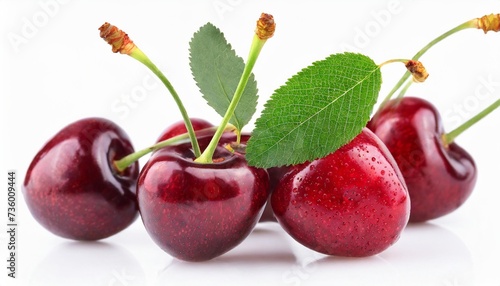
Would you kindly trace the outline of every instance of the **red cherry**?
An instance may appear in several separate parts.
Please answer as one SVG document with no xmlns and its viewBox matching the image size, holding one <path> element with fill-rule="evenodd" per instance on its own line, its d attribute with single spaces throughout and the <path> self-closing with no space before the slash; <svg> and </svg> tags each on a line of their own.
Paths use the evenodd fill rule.
<svg viewBox="0 0 500 286">
<path fill-rule="evenodd" d="M 396 242 L 408 222 L 410 202 L 403 178 L 393 158 L 385 146 L 372 132 L 365 128 L 362 132 L 349 143 L 323 158 L 291 167 L 290 172 L 284 176 L 271 197 L 272 207 L 279 223 L 292 237 L 302 244 L 316 251 L 331 255 L 360 257 L 374 255 L 383 251 Z"/>
<path fill-rule="evenodd" d="M 173 137 L 187 132 L 183 119 L 173 124 L 164 130 L 157 140 L 159 142 Z M 283 175 L 288 169 L 288 167 L 275 167 L 267 170 L 269 175 L 269 185 L 270 193 L 275 189 L 279 181 Z M 269 198 L 264 208 L 264 210 L 260 219 L 259 222 L 277 222 L 271 207 L 270 198 Z M 195 131 L 205 129 L 213 126 L 211 123 L 203 119 L 195 118 L 191 118 L 192 125 Z M 242 134 L 240 141 L 244 146 L 250 137 L 250 134 Z M 229 142 L 221 142 L 224 144 Z"/>
<path fill-rule="evenodd" d="M 411 199 L 411 209 L 410 222 L 422 222 L 440 217 L 452 212 L 462 205 L 470 195 L 474 187 L 477 177 L 477 172 L 473 158 L 463 149 L 455 143 L 445 144 L 443 140 L 444 130 L 438 110 L 428 101 L 413 97 L 404 97 L 400 99 L 391 100 L 378 111 L 367 125 L 386 145 L 394 157 L 405 179 Z"/>
<path fill-rule="evenodd" d="M 190 142 L 173 146 L 165 147 L 148 161 L 140 173 L 138 185 L 138 200 L 139 208 L 144 225 L 150 236 L 164 251 L 177 258 L 189 261 L 199 261 L 208 260 L 223 254 L 236 246 L 247 237 L 259 219 L 268 196 L 268 175 L 266 170 L 248 166 L 243 155 L 232 153 L 220 145 L 217 147 L 214 157 L 216 163 L 207 164 L 196 163 Z M 206 148 L 212 136 L 198 137 L 200 148 Z M 228 133 L 222 136 L 221 143 L 235 141 L 235 135 Z"/>
<path fill-rule="evenodd" d="M 111 121 L 100 118 L 87 118 L 75 122 L 65 127 L 46 143 L 36 155 L 28 168 L 23 186 L 23 192 L 26 203 L 33 216 L 40 224 L 53 233 L 62 237 L 78 240 L 96 240 L 108 237 L 124 229 L 132 223 L 138 215 L 135 193 L 139 169 L 137 162 L 132 165 L 123 172 L 118 172 L 113 166 L 113 161 L 134 152 L 133 148 L 127 135 L 123 130 Z"/>
<path fill-rule="evenodd" d="M 157 142 L 162 142 L 160 141 L 166 140 L 175 136 L 183 134 L 187 132 L 187 130 L 185 124 L 183 120 L 181 120 L 171 125 L 164 130 L 158 138 Z M 213 127 L 213 125 L 209 122 L 203 119 L 197 118 L 191 118 L 190 120 L 193 127 L 194 131 L 201 130 L 206 128 Z"/>
<path fill-rule="evenodd" d="M 283 166 L 281 167 L 274 167 L 267 169 L 269 176 L 269 183 L 270 193 L 271 195 L 278 186 L 280 181 L 286 173 L 287 174 L 291 167 L 287 166 Z M 267 202 L 262 215 L 259 222 L 277 222 L 272 209 L 271 202 L 271 196 Z"/>
</svg>

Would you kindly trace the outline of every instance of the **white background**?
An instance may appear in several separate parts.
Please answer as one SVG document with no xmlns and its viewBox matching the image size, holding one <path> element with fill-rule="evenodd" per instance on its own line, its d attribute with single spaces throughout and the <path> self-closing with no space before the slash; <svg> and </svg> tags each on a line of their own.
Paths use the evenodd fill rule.
<svg viewBox="0 0 500 286">
<path fill-rule="evenodd" d="M 261 224 L 240 246 L 218 258 L 204 263 L 188 263 L 175 260 L 158 248 L 147 235 L 139 219 L 128 229 L 110 238 L 94 243 L 80 243 L 56 237 L 37 224 L 26 207 L 20 189 L 29 162 L 46 141 L 64 126 L 83 117 L 100 116 L 113 120 L 127 131 L 137 150 L 150 145 L 165 127 L 181 118 L 166 90 L 145 67 L 129 57 L 112 53 L 110 47 L 99 37 L 98 28 L 106 20 L 126 31 L 141 49 L 162 69 L 181 95 L 191 116 L 203 117 L 217 124 L 221 118 L 204 103 L 191 77 L 188 62 L 188 43 L 193 33 L 206 22 L 211 22 L 220 28 L 240 56 L 246 58 L 256 20 L 262 11 L 273 14 L 277 23 L 276 35 L 265 46 L 254 70 L 260 93 L 259 110 L 275 89 L 302 68 L 333 53 L 351 51 L 364 53 L 379 63 L 392 58 L 409 58 L 430 40 L 462 22 L 486 14 L 500 12 L 499 1 L 353 1 L 254 1 L 232 0 L 184 1 L 0 1 L 0 19 L 1 169 L 7 190 L 7 170 L 16 170 L 18 181 L 18 278 L 6 280 L 7 232 L 0 231 L 0 285 L 327 285 L 500 285 L 499 263 L 500 251 L 500 215 L 498 129 L 500 111 L 495 112 L 458 138 L 457 142 L 475 158 L 479 173 L 477 185 L 472 195 L 463 207 L 448 216 L 420 225 L 410 225 L 396 244 L 381 254 L 368 258 L 350 259 L 320 255 L 297 244 L 275 224 Z M 408 94 L 431 100 L 441 112 L 446 130 L 450 130 L 500 97 L 500 34 L 468 30 L 450 37 L 421 58 L 431 75 L 426 83 L 412 86 Z M 404 70 L 402 65 L 390 65 L 382 69 L 384 82 L 382 87 L 381 98 L 391 89 Z M 0 222 L 6 223 L 6 191 L 0 191 Z"/>
</svg>

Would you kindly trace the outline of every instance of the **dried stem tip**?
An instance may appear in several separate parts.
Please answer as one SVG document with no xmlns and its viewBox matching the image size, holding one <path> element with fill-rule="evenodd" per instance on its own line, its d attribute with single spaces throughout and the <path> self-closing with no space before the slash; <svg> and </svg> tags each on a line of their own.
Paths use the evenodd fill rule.
<svg viewBox="0 0 500 286">
<path fill-rule="evenodd" d="M 136 46 L 126 33 L 119 29 L 115 26 L 110 24 L 111 23 L 105 22 L 99 29 L 100 33 L 100 37 L 106 41 L 106 42 L 112 46 L 112 51 L 115 53 L 120 52 L 120 53 L 129 55 Z"/>
<path fill-rule="evenodd" d="M 262 13 L 257 23 L 256 31 L 255 32 L 258 37 L 262 40 L 266 40 L 270 38 L 274 35 L 275 27 L 276 26 L 272 15 L 264 13 Z"/>
<path fill-rule="evenodd" d="M 424 82 L 427 78 L 429 75 L 425 68 L 420 61 L 410 60 L 405 64 L 405 65 L 408 71 L 412 74 L 414 81 L 419 82 Z"/>
<path fill-rule="evenodd" d="M 500 31 L 500 14 L 489 14 L 491 15 L 486 15 L 480 18 L 477 18 L 477 28 L 483 30 L 485 34 L 489 31 L 493 31 L 496 32 Z"/>
</svg>

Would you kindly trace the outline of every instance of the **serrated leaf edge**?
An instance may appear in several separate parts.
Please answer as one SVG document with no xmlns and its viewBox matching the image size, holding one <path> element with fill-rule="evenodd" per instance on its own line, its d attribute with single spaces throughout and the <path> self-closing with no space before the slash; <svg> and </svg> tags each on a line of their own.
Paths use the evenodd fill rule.
<svg viewBox="0 0 500 286">
<path fill-rule="evenodd" d="M 365 77 L 350 88 L 344 92 L 332 101 L 316 112 L 306 120 L 302 122 L 280 139 L 274 144 L 270 146 L 264 151 L 259 154 L 265 153 L 277 145 L 294 131 L 305 123 L 317 114 L 321 112 L 333 104 L 338 100 L 365 81 L 368 78 L 372 76 L 376 71 L 380 70 L 380 66 L 376 66 L 378 67 L 369 72 Z M 366 57 L 368 56 L 359 53 L 345 52 L 346 53 L 333 54 L 329 56 L 322 60 L 315 61 L 310 65 L 302 69 L 286 81 L 285 84 L 279 87 L 275 90 L 274 95 L 279 90 L 287 85 L 294 77 L 298 76 L 302 73 L 313 67 L 319 63 L 326 60 L 331 57 L 337 55 L 347 54 L 360 55 Z M 251 166 L 263 168 L 278 167 L 268 163 L 262 164 L 254 164 L 253 160 L 248 160 L 248 164 Z M 350 140 L 342 144 L 337 148 L 330 151 L 326 155 L 334 152 L 350 141 Z M 305 161 L 297 161 L 290 163 L 293 165 L 302 163 Z M 249 141 L 251 146 L 252 136 Z M 267 107 L 267 103 L 263 107 Z M 355 136 L 350 139 L 352 140 Z M 259 157 L 258 155 L 254 157 Z M 313 160 L 318 158 L 314 158 Z"/>
<path fill-rule="evenodd" d="M 206 102 L 215 112 L 221 116 L 224 116 L 224 114 L 220 114 L 210 102 L 206 97 L 201 88 L 193 72 L 192 61 L 191 44 L 196 34 L 206 27 L 211 27 L 215 29 L 222 36 L 229 51 L 233 53 L 236 58 L 245 64 L 243 57 L 239 56 L 236 51 L 225 37 L 224 33 L 216 26 L 210 22 L 208 22 L 202 26 L 194 33 L 189 42 L 189 64 L 192 78 L 194 79 L 195 83 Z M 255 85 L 256 94 L 255 103 L 251 108 L 253 109 L 252 115 L 249 120 L 245 123 L 234 114 L 231 116 L 232 120 L 235 124 L 236 128 L 241 131 L 243 128 L 251 119 L 255 114 L 258 103 L 258 88 L 254 73 L 252 72 L 249 77 L 248 83 L 253 82 Z M 231 98 L 232 95 L 228 93 L 224 87 L 220 78 L 220 75 L 217 71 L 217 76 L 218 84 L 220 85 L 225 97 L 227 103 L 230 104 L 232 99 Z M 244 93 L 247 87 L 245 87 Z"/>
</svg>

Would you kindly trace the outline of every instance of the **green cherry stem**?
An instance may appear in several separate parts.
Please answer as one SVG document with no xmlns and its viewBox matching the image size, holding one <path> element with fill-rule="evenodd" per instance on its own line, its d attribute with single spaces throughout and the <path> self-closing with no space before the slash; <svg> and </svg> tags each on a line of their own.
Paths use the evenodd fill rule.
<svg viewBox="0 0 500 286">
<path fill-rule="evenodd" d="M 122 172 L 135 162 L 145 155 L 158 150 L 162 148 L 180 143 L 190 138 L 189 133 L 184 133 L 165 140 L 143 149 L 130 154 L 120 159 L 113 161 L 113 165 L 118 172 Z M 201 136 L 204 134 L 211 134 L 220 127 L 213 126 L 215 127 L 210 127 L 196 131 L 195 132 L 195 136 Z M 235 126 L 231 124 L 227 124 L 223 130 L 225 132 L 235 132 L 236 130 Z"/>
<path fill-rule="evenodd" d="M 400 94 L 396 97 L 398 98 L 402 98 L 411 85 L 415 82 L 411 80 L 408 80 L 404 87 L 402 88 Z"/>
<path fill-rule="evenodd" d="M 470 127 L 472 126 L 500 106 L 500 99 L 498 99 L 489 106 L 479 113 L 458 127 L 443 136 L 443 139 L 445 146 L 453 142 L 456 138 Z"/>
<path fill-rule="evenodd" d="M 273 36 L 275 28 L 273 16 L 268 14 L 263 13 L 257 22 L 257 26 L 245 67 L 233 97 L 220 125 L 209 144 L 202 154 L 195 161 L 195 162 L 207 164 L 213 162 L 213 155 L 224 130 L 221 126 L 226 126 L 233 115 L 239 101 L 247 84 L 253 68 L 262 49 L 267 40 Z M 238 133 L 238 143 L 239 141 L 239 135 Z"/>
<path fill-rule="evenodd" d="M 193 127 L 187 112 L 180 98 L 171 83 L 152 61 L 148 58 L 146 54 L 136 46 L 126 33 L 114 26 L 106 22 L 99 28 L 100 32 L 100 36 L 112 46 L 112 51 L 116 53 L 119 52 L 130 56 L 143 64 L 147 67 L 158 77 L 168 90 L 172 96 L 183 118 L 193 149 L 195 156 L 197 157 L 201 155 L 201 151 L 198 144 Z"/>
<path fill-rule="evenodd" d="M 471 21 L 468 21 L 450 30 L 436 38 L 430 42 L 419 51 L 411 58 L 414 60 L 419 60 L 422 55 L 426 53 L 429 49 L 439 42 L 451 35 L 465 29 L 472 28 Z M 382 106 L 386 102 L 391 99 L 395 92 L 407 81 L 410 76 L 410 72 L 406 71 L 404 74 L 382 102 Z M 399 96 L 400 98 L 405 94 L 402 92 Z"/>
<path fill-rule="evenodd" d="M 136 51 L 132 52 L 131 56 L 139 61 L 148 67 L 162 82 L 169 91 L 177 105 L 185 123 L 195 156 L 201 156 L 201 151 L 195 135 L 194 129 L 191 122 L 188 114 L 180 98 L 170 82 L 164 75 L 150 60 L 141 50 L 137 49 Z"/>
<path fill-rule="evenodd" d="M 500 28 L 500 14 L 490 14 L 484 16 L 480 18 L 476 18 L 465 22 L 453 28 L 439 36 L 430 42 L 426 45 L 411 58 L 414 60 L 419 60 L 421 56 L 427 52 L 431 48 L 436 44 L 448 37 L 460 31 L 471 28 L 482 29 L 486 33 L 489 31 L 499 32 Z M 405 82 L 410 76 L 410 72 L 406 71 L 404 74 L 385 98 L 382 102 L 381 106 L 391 99 L 394 94 Z M 399 95 L 401 96 L 404 95 L 404 92 Z"/>
</svg>

